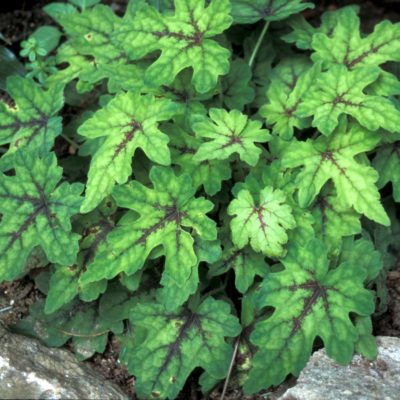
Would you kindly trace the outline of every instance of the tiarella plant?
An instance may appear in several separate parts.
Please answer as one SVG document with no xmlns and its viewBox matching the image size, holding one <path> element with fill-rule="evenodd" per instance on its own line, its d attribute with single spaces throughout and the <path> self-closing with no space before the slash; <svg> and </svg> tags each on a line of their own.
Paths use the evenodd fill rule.
<svg viewBox="0 0 400 400">
<path fill-rule="evenodd" d="M 247 394 L 281 383 L 289 374 L 299 375 L 320 338 L 329 356 L 341 364 L 349 363 L 355 351 L 371 359 L 377 355 L 370 316 L 384 312 L 388 300 L 384 279 L 399 257 L 399 224 L 394 203 L 400 201 L 400 127 L 398 63 L 400 59 L 400 24 L 382 21 L 368 34 L 362 33 L 356 5 L 324 13 L 318 24 L 310 23 L 306 13 L 314 4 L 297 0 L 130 0 L 123 16 L 96 0 L 74 0 L 46 5 L 45 9 L 59 27 L 41 27 L 22 44 L 21 56 L 29 58 L 25 76 L 9 76 L 0 109 L 0 281 L 14 281 L 28 274 L 43 294 L 31 307 L 29 315 L 14 327 L 19 331 L 37 337 L 52 347 L 70 342 L 80 360 L 104 351 L 110 334 L 121 342 L 120 360 L 136 378 L 135 390 L 140 398 L 176 399 L 195 368 L 203 371 L 198 383 L 205 394 L 224 381 L 242 385 Z"/>
</svg>

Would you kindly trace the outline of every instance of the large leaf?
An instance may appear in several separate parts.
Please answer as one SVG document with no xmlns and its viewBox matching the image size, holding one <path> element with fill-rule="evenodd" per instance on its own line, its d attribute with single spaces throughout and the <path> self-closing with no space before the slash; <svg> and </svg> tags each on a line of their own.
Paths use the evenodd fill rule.
<svg viewBox="0 0 400 400">
<path fill-rule="evenodd" d="M 374 169 L 367 165 L 358 162 L 353 158 L 359 154 L 373 149 L 380 140 L 379 135 L 365 130 L 355 123 L 347 132 L 342 125 L 331 137 L 320 137 L 315 140 L 310 139 L 304 142 L 293 142 L 283 153 L 282 166 L 289 168 L 304 167 L 297 177 L 298 197 L 300 206 L 307 207 L 316 197 L 325 183 L 332 178 L 341 204 L 352 206 L 358 212 L 377 222 L 385 225 L 389 224 L 389 220 L 380 202 L 380 195 L 375 183 L 378 179 L 378 174 Z"/>
<path fill-rule="evenodd" d="M 78 183 L 70 184 L 64 182 L 58 185 L 62 175 L 62 169 L 58 167 L 55 155 L 50 153 L 40 159 L 33 153 L 22 151 L 14 158 L 16 176 L 0 175 L 0 213 L 2 217 L 0 227 L 0 281 L 16 279 L 23 274 L 26 261 L 35 247 L 40 246 L 44 251 L 49 261 L 67 265 L 72 264 L 75 260 L 78 249 L 78 242 L 79 236 L 71 232 L 70 217 L 78 213 L 82 200 L 80 195 L 83 190 L 83 185 Z"/>
<path fill-rule="evenodd" d="M 98 254 L 81 278 L 81 283 L 88 283 L 98 281 L 102 279 L 111 279 L 121 272 L 131 275 L 142 268 L 151 251 L 159 246 L 163 246 L 165 255 L 165 267 L 161 283 L 168 290 L 175 289 L 175 295 L 167 298 L 167 308 L 175 308 L 186 300 L 188 296 L 196 290 L 197 284 L 197 259 L 193 246 L 193 236 L 183 227 L 191 227 L 203 240 L 216 240 L 216 234 L 215 223 L 204 215 L 213 208 L 213 204 L 203 198 L 194 198 L 195 190 L 189 176 L 185 174 L 177 178 L 169 168 L 153 167 L 150 173 L 150 177 L 155 189 L 149 189 L 136 181 L 124 186 L 119 186 L 114 189 L 113 194 L 119 206 L 132 210 L 139 214 L 140 218 L 133 218 L 131 213 L 126 214 L 119 222 L 118 226 L 108 235 L 107 242 L 99 248 Z"/>
<path fill-rule="evenodd" d="M 44 90 L 32 80 L 17 76 L 10 76 L 7 81 L 7 91 L 15 103 L 15 107 L 10 106 L 4 102 L 0 102 L 0 145 L 9 143 L 12 147 L 21 148 L 27 145 L 35 147 L 43 153 L 50 149 L 54 142 L 55 137 L 59 135 L 61 131 L 61 117 L 57 116 L 57 112 L 62 108 L 64 102 L 62 85 L 51 85 L 48 90 Z"/>
<path fill-rule="evenodd" d="M 254 142 L 265 142 L 269 141 L 270 137 L 268 130 L 262 129 L 262 122 L 250 120 L 247 116 L 241 113 L 237 110 L 233 110 L 229 112 L 223 109 L 212 108 L 209 112 L 210 118 L 204 116 L 198 117 L 192 127 L 198 137 L 210 139 L 210 140 L 202 144 L 194 157 L 195 160 L 200 161 L 217 159 L 222 160 L 228 159 L 232 153 L 238 153 L 240 158 L 247 163 L 252 166 L 256 164 L 261 153 L 261 149 L 256 146 Z"/>
<path fill-rule="evenodd" d="M 232 0 L 232 14 L 236 23 L 254 23 L 262 19 L 269 22 L 282 20 L 293 14 L 296 14 L 308 8 L 312 8 L 315 6 L 310 2 L 303 3 L 303 0 Z"/>
<path fill-rule="evenodd" d="M 221 46 L 211 38 L 227 29 L 232 23 L 229 0 L 212 0 L 206 8 L 204 0 L 175 0 L 175 15 L 164 15 L 152 7 L 147 5 L 137 12 L 133 19 L 128 19 L 115 34 L 115 38 L 119 41 L 129 57 L 134 60 L 142 58 L 146 55 L 160 49 L 162 54 L 146 71 L 146 83 L 156 86 L 171 83 L 180 71 L 189 67 L 193 68 L 193 84 L 198 92 L 205 93 L 215 87 L 219 75 L 227 74 L 229 70 L 229 51 Z"/>
<path fill-rule="evenodd" d="M 377 130 L 381 127 L 391 132 L 396 132 L 400 123 L 400 112 L 390 100 L 380 96 L 366 95 L 364 91 L 366 87 L 378 79 L 380 72 L 379 67 L 363 67 L 358 68 L 353 71 L 348 71 L 344 65 L 334 65 L 327 72 L 321 73 L 317 79 L 316 83 L 304 97 L 302 102 L 298 108 L 298 117 L 314 116 L 312 125 L 325 135 L 330 135 L 338 124 L 338 120 L 341 115 L 349 115 L 356 119 L 360 124 L 368 129 L 373 131 Z"/>
<path fill-rule="evenodd" d="M 122 24 L 122 20 L 114 14 L 111 8 L 104 5 L 96 5 L 96 6 L 81 13 L 61 14 L 56 16 L 56 20 L 63 28 L 68 36 L 68 45 L 73 46 L 80 54 L 93 56 L 96 62 L 104 63 L 112 61 L 117 59 L 126 58 L 126 56 L 118 43 L 112 37 L 113 32 Z"/>
<path fill-rule="evenodd" d="M 225 341 L 225 337 L 236 337 L 241 331 L 240 325 L 236 317 L 231 314 L 230 307 L 227 303 L 209 297 L 194 311 L 184 309 L 172 314 L 167 312 L 162 305 L 152 302 L 143 303 L 139 304 L 132 309 L 130 320 L 137 332 L 146 331 L 142 340 L 135 339 L 128 341 L 121 354 L 121 360 L 127 364 L 129 371 L 136 376 L 135 390 L 141 398 L 152 399 L 174 399 L 178 395 L 190 373 L 197 367 L 202 368 L 215 379 L 221 380 L 226 375 L 233 352 L 232 347 Z"/>
<path fill-rule="evenodd" d="M 312 56 L 313 60 L 322 60 L 324 64 L 329 67 L 334 64 L 343 64 L 349 69 L 370 65 L 379 65 L 389 61 L 400 61 L 400 23 L 394 24 L 387 20 L 383 21 L 375 26 L 373 33 L 363 38 L 360 33 L 360 20 L 354 8 L 350 7 L 346 7 L 341 13 L 333 30 L 329 35 L 323 32 L 314 34 L 312 38 L 312 47 L 315 52 Z"/>
<path fill-rule="evenodd" d="M 285 271 L 268 274 L 261 287 L 258 297 L 258 307 L 273 307 L 274 311 L 271 317 L 256 323 L 250 338 L 252 343 L 259 348 L 253 360 L 249 377 L 244 386 L 246 392 L 254 393 L 264 388 L 281 383 L 288 374 L 298 375 L 310 357 L 316 336 L 322 339 L 328 355 L 341 364 L 345 364 L 351 361 L 359 334 L 348 314 L 353 313 L 362 316 L 369 316 L 374 310 L 374 295 L 363 287 L 366 271 L 358 262 L 344 262 L 330 271 L 326 250 L 319 240 L 313 240 L 305 247 L 293 246 L 283 261 Z M 371 342 L 372 349 L 376 348 L 376 344 Z"/>
<path fill-rule="evenodd" d="M 229 215 L 235 216 L 231 222 L 232 238 L 234 244 L 241 250 L 248 242 L 256 252 L 261 252 L 271 257 L 278 257 L 284 255 L 284 250 L 283 245 L 289 240 L 286 231 L 295 227 L 296 223 L 293 217 L 291 208 L 286 203 L 286 195 L 279 189 L 275 190 L 268 185 L 259 192 L 259 200 L 256 202 L 249 190 L 245 189 L 239 191 L 237 198 L 232 201 L 228 208 Z"/>
<path fill-rule="evenodd" d="M 105 137 L 102 144 L 94 155 L 90 167 L 86 192 L 86 197 L 81 210 L 83 212 L 91 211 L 110 193 L 115 183 L 124 184 L 132 173 L 131 165 L 133 155 L 138 147 L 142 148 L 149 159 L 163 165 L 170 165 L 170 155 L 168 147 L 168 136 L 158 129 L 158 122 L 170 119 L 176 112 L 179 106 L 166 99 L 157 99 L 150 95 L 143 95 L 129 92 L 119 94 L 107 104 L 104 108 L 99 110 L 78 129 L 79 134 L 91 139 Z"/>
</svg>

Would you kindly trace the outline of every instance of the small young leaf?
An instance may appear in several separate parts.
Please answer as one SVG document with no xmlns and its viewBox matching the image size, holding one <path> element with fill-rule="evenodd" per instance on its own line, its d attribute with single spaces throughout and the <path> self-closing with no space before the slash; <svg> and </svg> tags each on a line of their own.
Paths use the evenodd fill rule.
<svg viewBox="0 0 400 400">
<path fill-rule="evenodd" d="M 197 366 L 207 371 L 213 378 L 221 380 L 226 375 L 233 352 L 232 347 L 225 341 L 225 337 L 236 337 L 241 331 L 240 325 L 236 317 L 231 314 L 229 305 L 222 301 L 217 301 L 210 297 L 203 302 L 196 311 L 182 310 L 172 314 L 167 312 L 162 305 L 152 302 L 138 304 L 132 310 L 130 319 L 135 329 L 141 329 L 146 331 L 145 337 L 138 343 L 131 341 L 127 342 L 126 346 L 122 351 L 121 359 L 128 365 L 128 369 L 137 378 L 135 389 L 141 398 L 152 399 L 174 399 L 179 393 L 189 375 Z"/>
<path fill-rule="evenodd" d="M 169 140 L 167 136 L 158 129 L 158 122 L 170 119 L 177 111 L 179 106 L 166 99 L 157 99 L 150 95 L 142 95 L 129 92 L 119 94 L 104 107 L 98 111 L 78 129 L 79 134 L 91 139 L 105 137 L 105 139 L 93 157 L 88 176 L 88 181 L 86 189 L 86 196 L 80 212 L 88 212 L 94 209 L 112 190 L 115 183 L 124 184 L 132 172 L 131 167 L 132 157 L 139 146 L 151 160 L 163 165 L 170 165 L 170 154 L 167 144 Z"/>
<path fill-rule="evenodd" d="M 381 224 L 388 225 L 389 220 L 380 202 L 380 195 L 375 184 L 378 179 L 378 173 L 370 166 L 361 164 L 354 159 L 356 155 L 372 149 L 376 146 L 380 139 L 378 135 L 365 130 L 355 123 L 347 132 L 341 127 L 330 137 L 320 137 L 314 141 L 310 139 L 305 142 L 293 142 L 284 152 L 282 163 L 283 167 L 294 168 L 304 165 L 304 168 L 297 177 L 298 196 L 300 207 L 308 207 L 316 197 L 325 183 L 332 178 L 341 204 L 353 206 L 356 211 Z"/>
<path fill-rule="evenodd" d="M 256 204 L 251 193 L 245 189 L 240 191 L 237 196 L 230 204 L 228 208 L 228 214 L 234 216 L 231 225 L 233 243 L 241 250 L 249 241 L 251 246 L 256 252 L 262 252 L 266 255 L 272 257 L 281 257 L 284 253 L 283 245 L 287 242 L 288 238 L 286 230 L 295 228 L 296 223 L 293 217 L 291 208 L 286 203 L 286 195 L 280 190 L 273 190 L 273 188 L 267 186 L 259 193 L 259 202 Z"/>
<path fill-rule="evenodd" d="M 211 38 L 227 29 L 232 23 L 229 0 L 212 0 L 206 8 L 203 0 L 175 0 L 175 12 L 173 16 L 160 14 L 156 9 L 150 6 L 146 6 L 139 10 L 132 19 L 127 19 L 114 36 L 132 60 L 139 59 L 157 50 L 161 50 L 161 56 L 147 69 L 145 78 L 146 83 L 155 87 L 171 83 L 180 71 L 189 67 L 193 68 L 193 84 L 198 92 L 205 93 L 216 86 L 218 76 L 227 74 L 229 70 L 229 51 L 221 46 Z"/>
<path fill-rule="evenodd" d="M 270 137 L 268 130 L 261 129 L 262 124 L 258 121 L 251 120 L 245 115 L 236 110 L 228 112 L 223 109 L 212 108 L 209 112 L 210 118 L 204 117 L 199 117 L 194 123 L 192 127 L 198 137 L 207 138 L 211 140 L 201 145 L 194 157 L 195 160 L 200 161 L 217 159 L 222 160 L 228 159 L 232 153 L 238 153 L 241 159 L 253 167 L 257 163 L 261 150 L 253 143 L 258 142 L 268 142 Z"/>
<path fill-rule="evenodd" d="M 83 190 L 83 185 L 79 183 L 69 184 L 65 182 L 58 185 L 62 175 L 62 169 L 57 164 L 55 154 L 49 153 L 41 159 L 31 152 L 20 151 L 14 159 L 16 175 L 12 176 L 0 175 L 0 213 L 2 217 L 0 225 L 0 281 L 15 279 L 23 275 L 26 260 L 36 246 L 41 246 L 50 262 L 71 265 L 75 260 L 78 250 L 78 242 L 79 236 L 71 232 L 70 217 L 78 213 L 82 200 L 80 195 Z"/>
<path fill-rule="evenodd" d="M 334 269 L 329 270 L 326 250 L 319 240 L 313 240 L 305 247 L 293 246 L 283 261 L 285 271 L 267 274 L 258 296 L 258 307 L 273 307 L 274 311 L 271 317 L 257 323 L 250 337 L 251 342 L 259 348 L 253 360 L 249 377 L 244 386 L 246 393 L 254 393 L 264 388 L 281 383 L 288 374 L 298 375 L 310 356 L 315 338 L 318 336 L 323 340 L 327 353 L 339 363 L 345 364 L 351 361 L 359 334 L 348 314 L 355 313 L 361 316 L 369 316 L 374 310 L 373 294 L 362 286 L 367 272 L 357 263 L 344 262 Z"/>
<path fill-rule="evenodd" d="M 36 39 L 38 46 L 46 51 L 46 55 L 52 51 L 58 46 L 61 36 L 61 32 L 56 28 L 52 26 L 41 26 L 32 33 L 30 37 Z"/>
</svg>

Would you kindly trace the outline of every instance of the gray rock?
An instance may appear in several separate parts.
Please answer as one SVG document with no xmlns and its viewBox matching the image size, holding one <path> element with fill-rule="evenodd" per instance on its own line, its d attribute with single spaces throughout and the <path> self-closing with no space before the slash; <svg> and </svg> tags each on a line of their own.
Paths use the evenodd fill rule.
<svg viewBox="0 0 400 400">
<path fill-rule="evenodd" d="M 300 375 L 295 386 L 286 391 L 284 395 L 279 398 L 279 400 L 394 400 L 400 400 L 400 339 L 393 337 L 377 337 L 379 355 L 373 363 L 358 355 L 354 356 L 352 362 L 349 366 L 341 366 L 337 364 L 327 356 L 324 349 L 314 353 L 307 365 Z"/>
<path fill-rule="evenodd" d="M 0 399 L 89 399 L 104 400 L 113 399 L 124 400 L 129 398 L 118 387 L 112 384 L 90 368 L 88 364 L 77 362 L 74 355 L 66 350 L 60 349 L 47 348 L 34 339 L 10 333 L 0 324 Z"/>
</svg>

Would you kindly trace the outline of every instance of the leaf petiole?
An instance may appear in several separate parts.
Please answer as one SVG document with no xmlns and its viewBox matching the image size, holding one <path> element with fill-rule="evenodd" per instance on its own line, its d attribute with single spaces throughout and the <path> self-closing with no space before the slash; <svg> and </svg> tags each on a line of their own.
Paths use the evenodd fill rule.
<svg viewBox="0 0 400 400">
<path fill-rule="evenodd" d="M 249 60 L 248 64 L 251 69 L 253 65 L 256 57 L 258 53 L 260 47 L 268 29 L 269 25 L 269 21 L 267 21 L 264 26 L 259 36 L 255 46 Z"/>
</svg>

